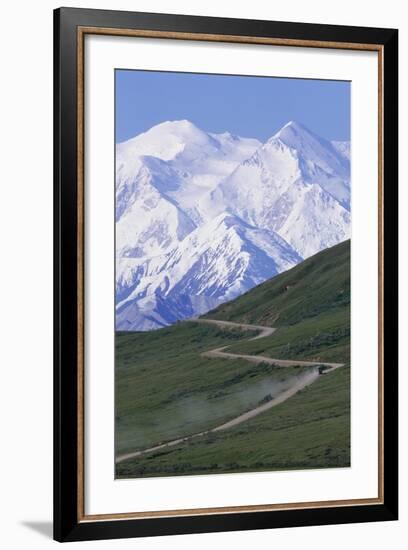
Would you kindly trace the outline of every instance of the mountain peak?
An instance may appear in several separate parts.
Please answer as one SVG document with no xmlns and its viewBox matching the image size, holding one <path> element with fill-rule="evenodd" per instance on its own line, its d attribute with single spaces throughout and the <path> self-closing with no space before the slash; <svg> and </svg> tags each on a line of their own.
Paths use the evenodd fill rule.
<svg viewBox="0 0 408 550">
<path fill-rule="evenodd" d="M 292 128 L 297 129 L 304 128 L 302 129 L 306 128 L 303 124 L 299 122 L 294 120 L 289 120 L 282 128 L 282 129 L 291 127 Z"/>
<path fill-rule="evenodd" d="M 134 158 L 142 156 L 153 156 L 162 160 L 167 161 L 174 159 L 179 154 L 192 144 L 203 146 L 212 140 L 209 135 L 197 127 L 191 121 L 183 120 L 165 121 L 154 126 L 145 132 L 138 135 L 125 142 L 118 145 L 118 152 Z"/>
<path fill-rule="evenodd" d="M 182 137 L 189 139 L 193 139 L 196 135 L 206 135 L 206 133 L 199 128 L 190 121 L 186 119 L 179 120 L 171 120 L 160 123 L 150 128 L 146 133 L 147 134 L 170 135 Z"/>
<path fill-rule="evenodd" d="M 198 129 L 192 122 L 186 119 L 178 119 L 174 120 L 171 120 L 162 122 L 155 126 L 153 127 L 158 127 L 180 129 Z"/>
<path fill-rule="evenodd" d="M 288 139 L 288 141 L 292 141 L 295 137 L 310 136 L 314 137 L 314 134 L 305 126 L 301 122 L 291 120 L 282 127 L 273 137 L 275 139 L 279 139 L 285 143 Z M 288 142 L 287 145 L 291 145 Z"/>
<path fill-rule="evenodd" d="M 165 142 L 169 140 L 172 142 L 176 142 L 184 148 L 214 146 L 214 139 L 210 134 L 196 126 L 194 123 L 186 119 L 163 122 L 151 128 L 147 133 L 149 135 L 154 136 L 155 139 Z"/>
</svg>

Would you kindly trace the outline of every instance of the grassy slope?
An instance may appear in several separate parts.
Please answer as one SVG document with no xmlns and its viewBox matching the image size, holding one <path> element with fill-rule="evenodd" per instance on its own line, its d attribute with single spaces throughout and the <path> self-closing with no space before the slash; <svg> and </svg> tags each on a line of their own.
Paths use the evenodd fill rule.
<svg viewBox="0 0 408 550">
<path fill-rule="evenodd" d="M 241 340 L 244 334 L 195 323 L 184 323 L 148 334 L 124 333 L 117 335 L 117 450 L 121 452 L 140 448 L 213 426 L 256 405 L 265 392 L 264 381 L 272 376 L 281 380 L 294 374 L 295 369 L 258 368 L 244 361 L 201 358 L 198 353 L 213 347 L 232 344 L 231 350 L 288 358 L 300 358 L 344 362 L 347 366 L 323 377 L 291 399 L 261 415 L 228 431 L 211 434 L 197 440 L 120 463 L 117 467 L 117 477 L 123 477 L 307 468 L 348 466 L 350 433 L 349 420 L 349 316 L 350 286 L 349 243 L 345 242 L 315 256 L 291 270 L 259 286 L 237 299 L 209 313 L 205 317 L 275 326 L 279 329 L 270 337 L 250 342 Z"/>
<path fill-rule="evenodd" d="M 321 313 L 336 310 L 343 307 L 349 307 L 350 299 L 350 241 L 346 241 L 311 257 L 292 269 L 277 276 L 256 287 L 233 301 L 223 304 L 203 317 L 272 326 L 283 326 L 292 325 L 308 318 L 317 316 Z"/>
<path fill-rule="evenodd" d="M 159 442 L 171 440 L 183 435 L 188 435 L 220 424 L 255 406 L 267 393 L 263 381 L 272 379 L 280 382 L 299 373 L 302 369 L 277 368 L 271 365 L 256 365 L 243 360 L 229 361 L 200 357 L 200 352 L 215 347 L 229 345 L 247 335 L 240 330 L 221 330 L 214 326 L 192 322 L 185 323 L 148 333 L 117 332 L 116 369 L 116 449 L 118 454 L 146 448 Z"/>
</svg>

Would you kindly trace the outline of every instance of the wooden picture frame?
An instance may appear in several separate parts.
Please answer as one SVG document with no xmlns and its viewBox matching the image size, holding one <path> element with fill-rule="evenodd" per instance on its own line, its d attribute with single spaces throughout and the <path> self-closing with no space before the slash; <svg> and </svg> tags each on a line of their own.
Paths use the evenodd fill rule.
<svg viewBox="0 0 408 550">
<path fill-rule="evenodd" d="M 54 293 L 54 538 L 59 541 L 86 540 L 313 525 L 396 520 L 398 507 L 397 387 L 397 243 L 398 89 L 398 31 L 386 29 L 142 13 L 66 8 L 59 8 L 54 14 Z M 286 503 L 282 504 L 248 505 L 243 501 L 240 506 L 163 511 L 91 515 L 86 513 L 85 500 L 84 450 L 87 433 L 84 429 L 84 310 L 86 303 L 84 296 L 84 233 L 87 229 L 84 211 L 84 197 L 86 152 L 84 148 L 84 38 L 89 35 L 98 35 L 227 43 L 256 44 L 297 48 L 322 48 L 376 52 L 378 59 L 378 129 L 378 217 L 379 287 L 378 291 L 379 333 L 378 369 L 378 494 L 376 498 Z"/>
</svg>

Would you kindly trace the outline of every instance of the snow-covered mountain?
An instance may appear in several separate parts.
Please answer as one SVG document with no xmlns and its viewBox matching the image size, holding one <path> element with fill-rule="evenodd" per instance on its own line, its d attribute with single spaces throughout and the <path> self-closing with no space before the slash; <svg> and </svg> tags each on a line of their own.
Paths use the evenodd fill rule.
<svg viewBox="0 0 408 550">
<path fill-rule="evenodd" d="M 169 201 L 175 204 L 185 212 L 194 223 L 202 223 L 199 205 L 201 200 L 211 191 L 242 162 L 253 154 L 262 145 L 258 140 L 238 137 L 228 133 L 218 134 L 211 134 L 204 132 L 187 120 L 162 123 L 126 142 L 118 144 L 116 152 L 117 177 L 117 193 L 118 197 L 117 212 L 119 216 L 130 206 L 129 202 L 134 194 L 137 181 L 151 177 L 152 182 L 157 191 Z"/>
<path fill-rule="evenodd" d="M 290 122 L 264 144 L 257 140 L 238 137 L 230 134 L 209 134 L 185 120 L 162 123 L 116 147 L 116 325 L 118 330 L 150 330 L 201 314 L 223 302 L 232 299 L 267 279 L 295 265 L 304 258 L 322 249 L 348 238 L 350 227 L 350 166 L 348 142 L 329 142 L 320 138 L 298 123 Z"/>
<path fill-rule="evenodd" d="M 209 199 L 217 210 L 229 209 L 244 220 L 255 226 L 274 230 L 281 236 L 304 258 L 348 238 L 350 225 L 350 162 L 333 144 L 320 138 L 298 123 L 290 122 L 256 151 L 250 158 L 245 161 L 213 191 Z"/>
</svg>

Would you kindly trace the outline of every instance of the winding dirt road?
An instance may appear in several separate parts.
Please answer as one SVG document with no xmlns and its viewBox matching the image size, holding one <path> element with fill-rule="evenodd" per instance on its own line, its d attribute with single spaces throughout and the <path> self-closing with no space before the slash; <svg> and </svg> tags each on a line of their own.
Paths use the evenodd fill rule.
<svg viewBox="0 0 408 550">
<path fill-rule="evenodd" d="M 329 368 L 324 372 L 329 372 L 329 370 L 333 370 L 342 366 L 342 364 L 310 361 L 292 360 L 287 360 L 272 358 L 260 355 L 251 355 L 226 352 L 224 350 L 231 346 L 225 346 L 213 349 L 202 353 L 202 356 L 232 359 L 240 358 L 255 363 L 266 363 L 284 367 L 295 366 L 309 366 L 311 367 L 319 365 L 324 366 Z M 238 323 L 208 319 L 196 319 L 195 322 L 214 324 L 221 328 L 236 328 L 247 331 L 252 329 L 260 333 L 247 341 L 250 341 L 266 337 L 274 333 L 276 329 L 271 327 Z"/>
<path fill-rule="evenodd" d="M 204 319 L 198 318 L 193 321 L 200 323 L 207 324 L 214 324 L 221 328 L 237 328 L 244 331 L 254 331 L 259 333 L 249 340 L 254 340 L 266 337 L 274 333 L 276 328 L 259 325 L 237 323 L 229 321 L 225 321 L 213 319 Z"/>
<path fill-rule="evenodd" d="M 201 353 L 202 357 L 233 359 L 243 359 L 256 364 L 263 363 L 286 367 L 295 366 L 317 367 L 299 378 L 298 382 L 269 401 L 250 410 L 228 421 L 213 428 L 164 443 L 145 449 L 128 453 L 121 455 L 116 458 L 116 464 L 132 458 L 156 451 L 174 446 L 211 433 L 228 429 L 238 425 L 282 403 L 295 395 L 301 390 L 314 382 L 319 376 L 318 366 L 322 366 L 326 367 L 324 375 L 344 365 L 341 363 L 332 363 L 277 359 L 259 355 L 251 355 L 228 352 L 223 351 L 231 346 L 224 346 Z M 275 328 L 258 325 L 245 324 L 211 319 L 194 319 L 195 322 L 214 324 L 221 328 L 229 329 L 232 328 L 237 328 L 244 331 L 254 331 L 258 333 L 247 341 L 254 340 L 266 337 L 271 335 L 275 332 Z"/>
</svg>

